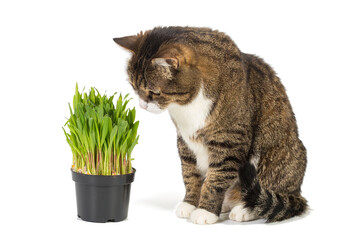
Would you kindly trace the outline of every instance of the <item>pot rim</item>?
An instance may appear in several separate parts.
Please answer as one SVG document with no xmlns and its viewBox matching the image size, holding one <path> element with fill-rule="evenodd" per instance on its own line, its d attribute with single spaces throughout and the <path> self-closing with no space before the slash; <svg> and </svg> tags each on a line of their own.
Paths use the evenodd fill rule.
<svg viewBox="0 0 360 240">
<path fill-rule="evenodd" d="M 80 173 L 73 171 L 73 169 L 70 169 L 72 174 L 72 178 L 74 182 L 81 184 L 91 185 L 98 186 L 109 186 L 124 185 L 131 184 L 134 180 L 136 169 L 132 167 L 132 173 L 116 175 L 92 175 Z"/>
</svg>

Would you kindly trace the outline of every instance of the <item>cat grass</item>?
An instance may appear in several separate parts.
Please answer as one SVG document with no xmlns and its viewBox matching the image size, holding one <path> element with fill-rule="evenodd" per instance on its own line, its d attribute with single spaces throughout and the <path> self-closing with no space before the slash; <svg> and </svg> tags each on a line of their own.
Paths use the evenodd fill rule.
<svg viewBox="0 0 360 240">
<path fill-rule="evenodd" d="M 116 93 L 109 97 L 105 94 L 101 95 L 97 89 L 93 87 L 90 88 L 89 93 L 80 93 L 78 90 L 78 83 L 76 85 L 72 108 L 69 102 L 70 116 L 63 128 L 66 139 L 71 149 L 73 157 L 72 170 L 79 173 L 95 175 L 116 175 L 132 173 L 131 154 L 135 146 L 138 142 L 139 137 L 137 133 L 139 121 L 135 121 L 136 110 L 127 108 L 129 101 L 128 94 L 124 96 L 120 93 L 115 106 L 113 102 Z"/>
</svg>

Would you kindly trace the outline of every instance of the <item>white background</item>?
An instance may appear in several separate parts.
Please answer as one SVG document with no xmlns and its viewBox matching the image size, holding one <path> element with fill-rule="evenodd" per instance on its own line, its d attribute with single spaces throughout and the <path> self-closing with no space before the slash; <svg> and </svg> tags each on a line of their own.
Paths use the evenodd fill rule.
<svg viewBox="0 0 360 240">
<path fill-rule="evenodd" d="M 14 1 L 0 1 L 0 72 L 1 110 L 0 221 L 1 239 L 130 239 L 151 238 L 166 239 L 297 239 L 334 237 L 344 239 L 359 239 L 359 152 L 360 143 L 359 84 L 359 21 L 359 8 L 354 1 L 287 1 L 142 1 Z M 277 224 L 265 224 L 258 221 L 251 223 L 236 223 L 226 220 L 210 226 L 198 226 L 175 216 L 174 211 L 176 204 L 181 201 L 184 193 L 179 160 L 176 147 L 176 133 L 168 114 L 153 115 L 138 108 L 137 117 L 140 122 L 140 140 L 134 151 L 136 175 L 132 188 L 129 216 L 125 222 L 102 224 L 87 223 L 77 219 L 74 184 L 70 176 L 71 152 L 61 129 L 69 114 L 67 105 L 72 99 L 76 81 L 81 88 L 95 86 L 101 91 L 130 93 L 133 98 L 132 106 L 138 106 L 137 99 L 126 80 L 125 67 L 130 55 L 115 44 L 111 38 L 135 34 L 142 30 L 169 25 L 208 26 L 225 32 L 231 36 L 243 52 L 253 53 L 263 58 L 274 67 L 286 88 L 297 118 L 301 137 L 308 151 L 308 166 L 303 186 L 303 193 L 313 210 L 308 216 Z"/>
</svg>

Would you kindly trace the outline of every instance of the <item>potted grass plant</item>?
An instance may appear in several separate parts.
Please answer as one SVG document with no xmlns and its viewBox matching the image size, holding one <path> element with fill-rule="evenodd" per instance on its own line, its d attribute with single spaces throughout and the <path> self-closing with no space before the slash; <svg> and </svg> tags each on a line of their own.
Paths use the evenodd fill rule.
<svg viewBox="0 0 360 240">
<path fill-rule="evenodd" d="M 131 154 L 135 146 L 138 142 L 139 137 L 137 133 L 139 122 L 135 121 L 136 109 L 127 109 L 127 105 L 130 100 L 127 95 L 123 97 L 120 93 L 115 106 L 113 102 L 116 93 L 109 97 L 105 94 L 101 95 L 96 88 L 91 88 L 88 94 L 79 92 L 77 83 L 73 100 L 73 107 L 69 102 L 70 113 L 70 117 L 63 128 L 66 139 L 71 149 L 73 158 L 71 170 L 72 174 L 72 178 L 75 182 L 78 217 L 85 221 L 96 222 L 121 221 L 127 218 L 131 184 L 134 179 L 135 170 L 131 164 L 132 159 Z"/>
</svg>

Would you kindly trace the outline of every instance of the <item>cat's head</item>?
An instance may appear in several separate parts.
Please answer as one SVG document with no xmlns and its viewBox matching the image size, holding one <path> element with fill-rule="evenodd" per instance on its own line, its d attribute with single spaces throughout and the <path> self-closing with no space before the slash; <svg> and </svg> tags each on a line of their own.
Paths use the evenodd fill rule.
<svg viewBox="0 0 360 240">
<path fill-rule="evenodd" d="M 196 65 L 196 59 L 194 50 L 183 44 L 171 40 L 171 36 L 161 35 L 153 30 L 136 35 L 119 38 L 114 38 L 115 42 L 132 53 L 132 57 L 129 61 L 127 69 L 130 83 L 139 97 L 141 107 L 153 113 L 159 113 L 167 109 L 168 105 L 174 103 L 184 105 L 190 102 L 195 96 L 199 90 L 201 83 L 200 73 Z"/>
</svg>

